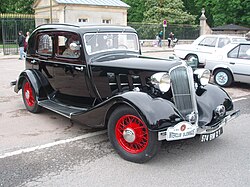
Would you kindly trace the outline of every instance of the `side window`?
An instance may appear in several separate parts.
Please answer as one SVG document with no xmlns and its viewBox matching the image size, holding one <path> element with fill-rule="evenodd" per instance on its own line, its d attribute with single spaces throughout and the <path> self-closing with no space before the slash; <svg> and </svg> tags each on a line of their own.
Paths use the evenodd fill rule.
<svg viewBox="0 0 250 187">
<path fill-rule="evenodd" d="M 78 58 L 80 55 L 80 50 L 81 46 L 80 44 L 80 40 L 77 34 L 68 33 L 66 34 L 58 35 L 58 44 L 57 48 L 58 48 L 57 56 L 61 57 L 72 58 Z"/>
<path fill-rule="evenodd" d="M 240 45 L 239 54 L 238 58 L 245 59 L 250 59 L 250 45 Z"/>
<path fill-rule="evenodd" d="M 228 57 L 231 58 L 237 58 L 238 56 L 239 46 L 238 46 L 232 50 L 228 53 Z"/>
<path fill-rule="evenodd" d="M 43 34 L 39 36 L 38 41 L 38 53 L 43 54 L 52 55 L 52 37 L 50 35 L 46 34 Z"/>
<path fill-rule="evenodd" d="M 203 39 L 198 45 L 202 46 L 215 47 L 216 43 L 218 38 L 216 37 L 207 37 Z"/>
<path fill-rule="evenodd" d="M 222 48 L 223 47 L 229 43 L 230 43 L 230 39 L 228 38 L 219 38 L 218 47 L 218 48 Z"/>
</svg>

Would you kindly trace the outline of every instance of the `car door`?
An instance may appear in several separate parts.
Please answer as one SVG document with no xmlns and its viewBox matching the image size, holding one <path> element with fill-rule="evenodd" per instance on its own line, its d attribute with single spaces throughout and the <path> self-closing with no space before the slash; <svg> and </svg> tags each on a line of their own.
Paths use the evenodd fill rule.
<svg viewBox="0 0 250 187">
<path fill-rule="evenodd" d="M 241 82 L 250 83 L 250 44 L 239 44 L 239 45 L 229 52 L 228 55 L 227 61 L 229 65 L 229 66 L 232 70 L 234 75 L 234 80 L 238 82 Z"/>
<path fill-rule="evenodd" d="M 89 97 L 89 93 L 86 87 L 85 72 L 86 74 L 86 64 L 84 60 L 84 56 L 80 37 L 78 34 L 69 32 L 56 32 L 55 35 L 55 56 L 53 62 L 53 68 L 54 78 L 52 84 L 54 88 L 62 94 L 74 97 Z"/>
</svg>

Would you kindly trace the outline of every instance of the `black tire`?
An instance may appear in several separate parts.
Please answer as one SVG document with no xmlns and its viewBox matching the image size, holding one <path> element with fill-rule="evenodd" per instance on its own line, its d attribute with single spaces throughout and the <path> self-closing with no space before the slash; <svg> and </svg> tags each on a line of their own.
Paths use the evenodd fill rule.
<svg viewBox="0 0 250 187">
<path fill-rule="evenodd" d="M 223 87 L 227 87 L 231 85 L 233 81 L 233 79 L 232 75 L 228 70 L 224 69 L 219 69 L 215 71 L 214 76 L 214 82 L 218 85 Z"/>
<path fill-rule="evenodd" d="M 25 105 L 27 110 L 33 113 L 39 113 L 41 109 L 41 106 L 38 105 L 36 98 L 36 94 L 34 90 L 34 89 L 29 81 L 30 80 L 25 79 L 23 82 L 22 87 L 22 93 L 23 101 Z"/>
<path fill-rule="evenodd" d="M 109 139 L 114 148 L 120 156 L 126 160 L 137 163 L 143 163 L 151 159 L 156 155 L 160 148 L 161 144 L 157 137 L 157 132 L 149 131 L 146 125 L 140 118 L 136 112 L 131 107 L 125 106 L 120 106 L 112 113 L 108 122 L 108 133 Z M 125 138 L 124 132 L 127 132 L 127 141 Z"/>
</svg>

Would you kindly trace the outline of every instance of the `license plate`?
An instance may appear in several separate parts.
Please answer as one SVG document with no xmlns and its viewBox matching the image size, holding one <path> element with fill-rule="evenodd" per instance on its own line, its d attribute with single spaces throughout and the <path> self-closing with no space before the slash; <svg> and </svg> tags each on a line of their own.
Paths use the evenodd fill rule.
<svg viewBox="0 0 250 187">
<path fill-rule="evenodd" d="M 222 127 L 212 133 L 202 134 L 200 137 L 201 142 L 205 142 L 213 140 L 218 137 L 223 133 L 223 128 Z"/>
<path fill-rule="evenodd" d="M 180 123 L 176 125 L 173 127 L 168 128 L 167 133 L 166 140 L 169 141 L 185 139 L 194 137 L 196 134 L 197 130 L 196 126 L 189 124 L 191 123 L 185 122 L 180 122 Z"/>
</svg>

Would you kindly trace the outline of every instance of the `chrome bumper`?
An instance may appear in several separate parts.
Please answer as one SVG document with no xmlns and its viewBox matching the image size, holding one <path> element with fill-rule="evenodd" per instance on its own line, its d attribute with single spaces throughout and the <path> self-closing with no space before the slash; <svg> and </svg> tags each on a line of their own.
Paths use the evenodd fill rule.
<svg viewBox="0 0 250 187">
<path fill-rule="evenodd" d="M 195 125 L 193 125 L 188 122 L 184 121 L 179 123 L 173 127 L 169 127 L 167 130 L 158 132 L 158 141 L 165 140 L 169 141 L 178 140 L 191 138 L 197 135 L 197 134 L 201 135 L 206 134 L 210 134 L 219 130 L 220 128 L 222 132 L 222 127 L 223 127 L 230 121 L 234 119 L 239 116 L 240 110 L 238 110 L 228 115 L 221 121 L 215 126 L 217 127 L 208 127 L 210 126 L 202 127 L 198 127 Z M 185 130 L 180 128 L 183 128 L 183 125 L 185 125 Z"/>
</svg>

